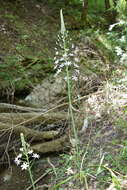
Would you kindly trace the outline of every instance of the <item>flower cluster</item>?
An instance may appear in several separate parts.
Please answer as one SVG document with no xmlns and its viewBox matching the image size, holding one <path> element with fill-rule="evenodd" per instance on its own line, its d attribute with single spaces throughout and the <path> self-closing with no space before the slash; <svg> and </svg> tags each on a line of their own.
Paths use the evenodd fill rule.
<svg viewBox="0 0 127 190">
<path fill-rule="evenodd" d="M 117 55 L 117 57 L 118 55 L 120 59 L 120 63 L 125 63 L 127 60 L 127 54 L 126 50 L 124 50 L 120 47 L 116 46 L 118 47 L 115 47 L 115 51 Z"/>
<path fill-rule="evenodd" d="M 58 35 L 58 41 L 56 42 L 57 48 L 55 48 L 56 53 L 55 51 L 54 64 L 54 68 L 56 71 L 55 77 L 56 76 L 67 68 L 66 67 L 68 67 L 68 69 L 72 72 L 71 79 L 77 81 L 78 79 L 79 71 L 79 67 L 76 63 L 76 61 L 74 57 L 74 53 L 72 53 L 74 49 L 74 45 L 73 43 L 70 47 L 70 43 L 71 39 L 68 38 L 68 34 L 67 31 L 63 34 Z M 66 76 L 64 79 L 66 80 Z"/>
<path fill-rule="evenodd" d="M 18 167 L 20 164 L 21 169 L 23 170 L 27 170 L 30 166 L 29 158 L 38 159 L 41 157 L 36 153 L 35 154 L 31 148 L 30 150 L 30 145 L 26 143 L 26 150 L 22 147 L 21 149 L 20 147 L 20 152 L 14 160 L 14 161 Z"/>
<path fill-rule="evenodd" d="M 116 54 L 119 58 L 121 64 L 125 64 L 127 61 L 127 54 L 126 50 L 121 48 L 122 47 L 116 46 L 115 48 L 115 52 Z"/>
<path fill-rule="evenodd" d="M 126 45 L 127 35 L 126 30 L 127 22 L 123 20 L 120 20 L 120 21 L 109 26 L 109 31 L 112 31 L 113 28 L 117 26 L 122 27 L 123 27 L 123 29 L 120 34 L 119 31 L 115 31 L 115 34 L 114 32 L 112 37 L 113 37 L 117 38 L 112 40 L 115 41 L 115 46 L 114 50 L 119 59 L 121 64 L 125 64 L 127 61 L 127 51 L 126 47 L 127 43 Z M 111 33 L 107 33 L 110 35 L 111 35 Z"/>
</svg>

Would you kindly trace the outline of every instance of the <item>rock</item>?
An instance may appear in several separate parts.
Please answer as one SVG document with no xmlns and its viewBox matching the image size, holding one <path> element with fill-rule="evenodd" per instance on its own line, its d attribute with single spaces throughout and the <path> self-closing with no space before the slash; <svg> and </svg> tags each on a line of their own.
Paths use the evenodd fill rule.
<svg viewBox="0 0 127 190">
<path fill-rule="evenodd" d="M 61 76 L 57 76 L 57 78 L 56 78 L 53 76 L 49 77 L 51 78 L 47 78 L 43 80 L 42 84 L 37 85 L 29 95 L 25 98 L 25 102 L 30 104 L 31 105 L 39 108 L 43 108 L 48 109 L 56 105 L 60 98 L 65 96 L 66 92 L 66 86 L 65 82 Z"/>
</svg>

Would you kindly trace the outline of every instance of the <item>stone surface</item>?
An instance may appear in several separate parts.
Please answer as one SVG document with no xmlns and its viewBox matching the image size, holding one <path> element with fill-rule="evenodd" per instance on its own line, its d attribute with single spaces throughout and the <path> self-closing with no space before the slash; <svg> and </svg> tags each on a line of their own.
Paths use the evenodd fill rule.
<svg viewBox="0 0 127 190">
<path fill-rule="evenodd" d="M 43 80 L 42 84 L 37 85 L 33 90 L 25 99 L 26 102 L 36 107 L 41 108 L 48 108 L 48 109 L 52 107 L 53 106 L 55 106 L 60 99 L 65 96 L 66 89 L 65 85 L 66 87 L 65 81 L 59 75 L 56 79 L 54 76 L 49 77 L 51 78 L 47 78 Z"/>
</svg>

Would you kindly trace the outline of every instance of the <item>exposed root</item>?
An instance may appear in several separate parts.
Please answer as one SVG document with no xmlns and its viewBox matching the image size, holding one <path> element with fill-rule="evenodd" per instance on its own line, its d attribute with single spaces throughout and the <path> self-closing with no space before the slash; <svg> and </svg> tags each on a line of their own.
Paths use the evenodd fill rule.
<svg viewBox="0 0 127 190">
<path fill-rule="evenodd" d="M 32 146 L 31 148 L 36 151 L 41 153 L 54 152 L 62 151 L 63 150 L 69 146 L 68 136 L 66 135 L 63 136 L 59 138 L 48 142 L 37 144 Z"/>
</svg>

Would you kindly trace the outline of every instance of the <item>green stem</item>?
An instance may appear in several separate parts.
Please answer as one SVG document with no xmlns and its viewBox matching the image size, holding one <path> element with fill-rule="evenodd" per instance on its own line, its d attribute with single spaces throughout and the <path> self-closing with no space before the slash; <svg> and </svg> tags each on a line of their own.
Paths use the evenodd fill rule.
<svg viewBox="0 0 127 190">
<path fill-rule="evenodd" d="M 78 139 L 77 132 L 75 124 L 73 112 L 72 108 L 72 104 L 71 91 L 71 86 L 70 82 L 69 73 L 68 66 L 66 66 L 67 81 L 68 93 L 69 108 L 69 112 L 71 117 L 72 125 L 74 136 L 76 140 L 76 149 L 77 155 L 79 151 L 78 150 Z"/>
<path fill-rule="evenodd" d="M 31 182 L 33 189 L 34 190 L 36 190 L 34 183 L 33 176 L 31 170 L 30 163 L 28 155 L 27 147 L 25 139 L 23 133 L 20 134 L 21 138 L 22 145 L 24 152 L 23 150 L 24 155 L 26 158 L 26 160 L 28 164 L 28 170 Z"/>
<path fill-rule="evenodd" d="M 69 111 L 71 119 L 73 132 L 75 138 L 76 144 L 75 142 L 76 152 L 75 150 L 76 156 L 76 160 L 78 165 L 80 164 L 78 164 L 79 162 L 79 155 L 78 140 L 77 132 L 76 128 L 74 118 L 72 107 L 72 103 L 71 90 L 70 78 L 69 73 L 69 69 L 67 65 L 66 67 L 67 82 L 68 95 L 69 107 Z M 69 53 L 67 52 L 66 41 L 65 32 L 63 35 L 63 42 L 64 54 L 65 54 Z M 69 61 L 67 60 L 69 59 L 65 58 L 65 62 Z"/>
<path fill-rule="evenodd" d="M 28 169 L 29 174 L 31 182 L 33 189 L 34 190 L 36 190 L 34 183 L 33 176 L 31 170 L 30 164 L 27 152 L 26 155 L 25 154 L 27 162 L 29 166 Z"/>
</svg>

